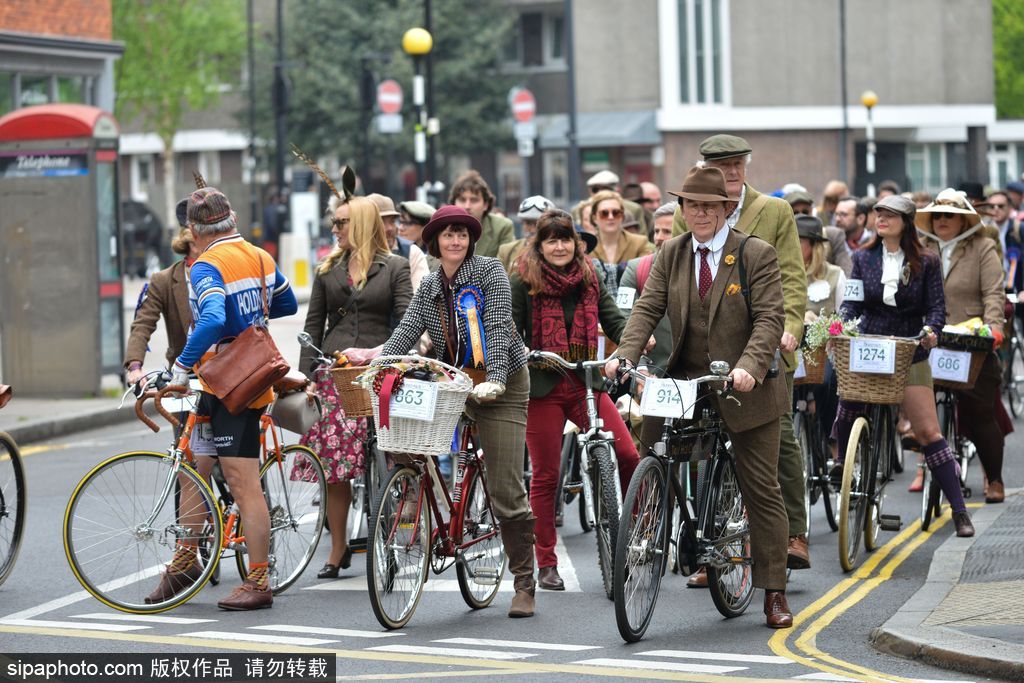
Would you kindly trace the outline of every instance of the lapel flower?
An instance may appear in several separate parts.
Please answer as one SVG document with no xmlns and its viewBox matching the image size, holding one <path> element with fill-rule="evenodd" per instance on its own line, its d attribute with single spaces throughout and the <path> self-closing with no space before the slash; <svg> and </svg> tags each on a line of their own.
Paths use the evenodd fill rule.
<svg viewBox="0 0 1024 683">
<path fill-rule="evenodd" d="M 726 295 L 730 295 L 729 296 L 737 294 L 741 291 L 741 285 L 734 283 L 733 284 L 729 284 L 726 290 Z M 726 257 L 727 260 L 733 257 L 729 256 L 730 257 Z"/>
<path fill-rule="evenodd" d="M 732 266 L 735 262 L 735 256 L 731 254 L 724 257 L 724 264 Z"/>
</svg>

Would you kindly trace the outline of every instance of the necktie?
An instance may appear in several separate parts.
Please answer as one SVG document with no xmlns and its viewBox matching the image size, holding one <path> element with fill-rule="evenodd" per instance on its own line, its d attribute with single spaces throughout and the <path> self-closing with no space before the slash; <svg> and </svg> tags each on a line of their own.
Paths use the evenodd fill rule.
<svg viewBox="0 0 1024 683">
<path fill-rule="evenodd" d="M 699 297 L 703 301 L 706 297 L 712 286 L 712 273 L 707 258 L 710 250 L 705 247 L 699 247 L 698 250 L 700 252 L 701 260 L 699 273 L 698 288 Z"/>
</svg>

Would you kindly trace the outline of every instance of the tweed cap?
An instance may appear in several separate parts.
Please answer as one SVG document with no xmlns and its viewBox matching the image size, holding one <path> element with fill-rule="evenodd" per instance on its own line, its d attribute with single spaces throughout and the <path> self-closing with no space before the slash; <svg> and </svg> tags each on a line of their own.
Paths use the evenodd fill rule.
<svg viewBox="0 0 1024 683">
<path fill-rule="evenodd" d="M 783 199 L 792 206 L 793 204 L 800 203 L 814 204 L 814 199 L 807 191 L 795 191 L 784 195 Z"/>
<path fill-rule="evenodd" d="M 185 228 L 188 223 L 187 213 L 189 198 L 183 198 L 177 203 L 175 212 L 177 221 L 180 228 Z"/>
<path fill-rule="evenodd" d="M 822 242 L 826 241 L 822 220 L 816 217 L 802 214 L 795 217 L 799 238 L 806 238 L 815 241 Z"/>
<path fill-rule="evenodd" d="M 587 180 L 587 186 L 614 186 L 619 184 L 620 180 L 619 176 L 610 170 L 604 170 L 597 173 Z"/>
<path fill-rule="evenodd" d="M 226 196 L 216 188 L 208 186 L 194 191 L 189 197 L 187 208 L 187 219 L 190 224 L 203 225 L 211 225 L 224 220 L 230 216 L 232 212 L 231 206 Z"/>
<path fill-rule="evenodd" d="M 410 200 L 399 203 L 399 209 L 407 213 L 416 221 L 424 225 L 429 222 L 436 210 L 433 206 L 424 202 Z"/>
<path fill-rule="evenodd" d="M 873 207 L 875 211 L 882 209 L 907 216 L 913 219 L 917 212 L 915 204 L 910 200 L 900 195 L 891 195 L 878 200 Z"/>
<path fill-rule="evenodd" d="M 740 137 L 727 134 L 716 134 L 702 141 L 698 150 L 705 160 L 715 160 L 750 154 L 752 150 L 748 142 Z"/>
<path fill-rule="evenodd" d="M 382 218 L 392 216 L 399 216 L 400 214 L 395 208 L 393 200 L 389 197 L 377 193 L 373 193 L 366 196 L 366 198 L 373 202 L 377 207 Z"/>
<path fill-rule="evenodd" d="M 669 192 L 670 195 L 695 201 L 716 202 L 738 201 L 738 198 L 728 196 L 724 175 L 720 169 L 712 167 L 704 167 L 694 166 L 687 174 L 681 190 L 677 192 Z"/>
</svg>

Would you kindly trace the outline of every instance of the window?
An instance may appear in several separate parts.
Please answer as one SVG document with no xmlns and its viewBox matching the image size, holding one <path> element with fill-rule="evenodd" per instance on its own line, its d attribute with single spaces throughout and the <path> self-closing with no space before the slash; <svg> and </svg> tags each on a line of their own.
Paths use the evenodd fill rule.
<svg viewBox="0 0 1024 683">
<path fill-rule="evenodd" d="M 946 186 L 945 177 L 945 146 L 941 143 L 930 143 L 928 144 L 908 144 L 906 153 L 907 175 L 910 181 L 911 189 L 928 191 L 934 194 L 940 191 Z"/>
<path fill-rule="evenodd" d="M 57 101 L 63 103 L 87 103 L 86 97 L 85 77 L 56 76 L 57 92 Z"/>
<path fill-rule="evenodd" d="M 680 101 L 685 104 L 722 104 L 724 100 L 724 87 L 725 67 L 724 63 L 726 14 L 725 0 L 678 0 L 678 37 L 680 86 Z"/>
<path fill-rule="evenodd" d="M 15 105 L 14 101 L 13 74 L 6 72 L 0 72 L 0 116 L 12 111 Z"/>
<path fill-rule="evenodd" d="M 19 107 L 45 104 L 50 101 L 49 94 L 49 77 L 45 76 L 38 77 L 26 76 L 21 76 L 20 100 Z"/>
<path fill-rule="evenodd" d="M 512 34 L 503 48 L 502 58 L 508 67 L 539 69 L 547 67 L 564 67 L 565 59 L 565 24 L 563 15 L 534 11 L 521 14 Z"/>
<path fill-rule="evenodd" d="M 544 196 L 550 199 L 557 205 L 566 206 L 569 200 L 567 192 L 568 176 L 568 152 L 564 150 L 549 150 L 544 153 L 543 159 L 544 167 Z"/>
<path fill-rule="evenodd" d="M 219 151 L 203 151 L 198 154 L 198 170 L 209 184 L 219 183 L 221 179 L 220 156 Z"/>
</svg>

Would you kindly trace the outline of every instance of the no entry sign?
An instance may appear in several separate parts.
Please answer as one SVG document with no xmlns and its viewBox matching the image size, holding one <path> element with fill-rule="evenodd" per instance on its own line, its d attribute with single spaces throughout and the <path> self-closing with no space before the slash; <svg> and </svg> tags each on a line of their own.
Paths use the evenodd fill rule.
<svg viewBox="0 0 1024 683">
<path fill-rule="evenodd" d="M 512 113 L 515 120 L 524 123 L 532 120 L 536 112 L 536 101 L 531 91 L 525 88 L 521 88 L 517 90 L 512 99 L 511 106 Z"/>
<path fill-rule="evenodd" d="M 377 100 L 380 111 L 385 114 L 395 114 L 401 111 L 403 100 L 403 92 L 399 83 L 393 79 L 386 79 L 379 84 L 377 90 Z"/>
</svg>

